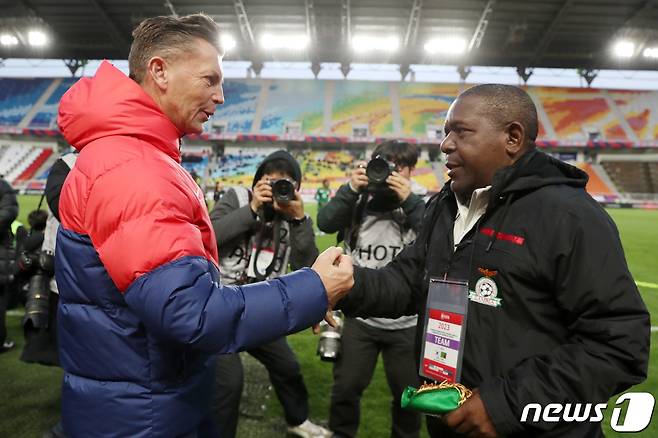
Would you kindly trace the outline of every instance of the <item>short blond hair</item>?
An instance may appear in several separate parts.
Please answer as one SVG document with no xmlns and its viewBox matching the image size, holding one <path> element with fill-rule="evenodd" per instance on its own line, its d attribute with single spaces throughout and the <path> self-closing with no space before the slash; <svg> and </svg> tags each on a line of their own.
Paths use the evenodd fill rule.
<svg viewBox="0 0 658 438">
<path fill-rule="evenodd" d="M 219 27 L 212 18 L 207 15 L 200 13 L 181 17 L 159 16 L 145 19 L 135 28 L 132 34 L 133 38 L 129 56 L 129 76 L 138 83 L 143 83 L 148 61 L 154 56 L 159 56 L 170 59 L 184 52 L 192 46 L 195 39 L 199 38 L 205 40 L 217 49 L 219 55 L 223 56 L 224 52 L 220 42 L 220 32 Z"/>
</svg>

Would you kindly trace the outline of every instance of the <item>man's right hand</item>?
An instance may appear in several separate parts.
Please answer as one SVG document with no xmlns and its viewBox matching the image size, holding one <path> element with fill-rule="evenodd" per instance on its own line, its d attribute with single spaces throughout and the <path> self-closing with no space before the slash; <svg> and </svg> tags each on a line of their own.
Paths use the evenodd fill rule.
<svg viewBox="0 0 658 438">
<path fill-rule="evenodd" d="M 260 179 L 256 184 L 253 189 L 253 197 L 250 203 L 251 210 L 256 214 L 263 204 L 267 203 L 272 202 L 272 189 L 268 179 Z"/>
<path fill-rule="evenodd" d="M 349 184 L 353 190 L 359 192 L 363 189 L 368 186 L 368 179 L 366 173 L 366 162 L 360 161 L 362 162 L 358 162 L 352 172 Z"/>
<path fill-rule="evenodd" d="M 340 299 L 344 297 L 352 288 L 354 283 L 352 260 L 350 256 L 344 255 L 341 248 L 335 247 L 330 247 L 319 255 L 312 267 L 319 275 L 326 290 L 329 305 L 328 314 Z M 333 320 L 327 321 L 331 324 Z"/>
</svg>

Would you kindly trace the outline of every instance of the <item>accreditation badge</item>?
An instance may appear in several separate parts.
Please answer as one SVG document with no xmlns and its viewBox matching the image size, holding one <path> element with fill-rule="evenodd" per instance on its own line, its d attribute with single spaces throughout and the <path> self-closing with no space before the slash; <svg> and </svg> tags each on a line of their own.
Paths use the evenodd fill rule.
<svg viewBox="0 0 658 438">
<path fill-rule="evenodd" d="M 460 383 L 466 326 L 468 305 L 468 282 L 464 280 L 451 280 L 431 278 L 429 282 L 428 294 L 423 331 L 424 341 L 422 345 L 419 374 L 431 380 L 442 382 Z"/>
</svg>

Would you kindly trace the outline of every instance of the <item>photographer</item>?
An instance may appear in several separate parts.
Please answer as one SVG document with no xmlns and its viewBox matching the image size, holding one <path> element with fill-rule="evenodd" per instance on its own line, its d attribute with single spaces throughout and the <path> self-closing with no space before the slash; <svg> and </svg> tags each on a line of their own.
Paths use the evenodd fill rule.
<svg viewBox="0 0 658 438">
<path fill-rule="evenodd" d="M 392 140 L 377 145 L 368 164 L 359 163 L 352 172 L 350 181 L 338 190 L 335 197 L 318 213 L 318 228 L 327 233 L 339 232 L 339 241 L 343 240 L 347 253 L 351 255 L 356 266 L 377 268 L 385 265 L 415 239 L 421 221 L 424 204 L 422 198 L 412 192 L 410 177 L 418 158 L 418 149 L 411 144 Z M 346 318 L 342 335 L 342 350 L 335 363 L 330 412 L 330 428 L 339 438 L 356 436 L 359 425 L 360 398 L 371 380 L 379 354 L 382 353 L 387 380 L 392 394 L 392 437 L 418 437 L 420 427 L 420 416 L 414 412 L 401 410 L 400 397 L 406 386 L 419 386 L 414 354 L 414 339 L 417 316 L 405 316 L 397 319 L 375 318 Z"/>
<path fill-rule="evenodd" d="M 29 230 L 22 225 L 17 228 L 16 235 L 16 259 L 12 269 L 13 280 L 12 287 L 17 297 L 17 302 L 20 302 L 26 306 L 26 314 L 32 311 L 35 319 L 39 319 L 41 312 L 34 308 L 29 308 L 28 303 L 31 289 L 38 288 L 38 284 L 46 280 L 44 276 L 52 276 L 54 273 L 44 273 L 40 266 L 39 259 L 41 252 L 41 246 L 43 242 L 48 214 L 45 210 L 38 209 L 29 213 L 28 218 Z M 43 293 L 36 292 L 32 294 L 38 297 L 44 297 Z M 33 305 L 34 300 L 30 301 Z"/>
<path fill-rule="evenodd" d="M 57 334 L 57 311 L 59 300 L 59 292 L 54 276 L 54 255 L 56 247 L 57 231 L 60 225 L 59 218 L 59 202 L 62 186 L 77 158 L 77 153 L 67 153 L 58 159 L 51 168 L 46 183 L 44 195 L 49 211 L 46 222 L 38 261 L 41 271 L 47 275 L 47 282 L 35 281 L 32 290 L 43 290 L 42 299 L 37 299 L 35 304 L 44 304 L 38 307 L 39 312 L 37 320 L 26 305 L 26 314 L 23 324 L 26 341 L 21 357 L 22 361 L 29 363 L 38 363 L 42 365 L 59 366 Z M 41 438 L 66 438 L 61 419 L 44 434 Z"/>
<path fill-rule="evenodd" d="M 289 265 L 293 270 L 312 265 L 318 254 L 311 220 L 305 213 L 299 189 L 302 177 L 299 165 L 288 152 L 281 150 L 271 154 L 261 163 L 254 176 L 253 193 L 243 187 L 235 187 L 228 190 L 215 206 L 210 216 L 217 239 L 220 257 L 220 271 L 224 283 L 242 285 L 260 280 L 276 278 L 286 273 Z M 284 336 L 268 344 L 247 351 L 267 368 L 271 382 L 283 407 L 289 434 L 317 437 L 328 436 L 329 432 L 308 420 L 308 393 L 302 377 L 299 364 Z M 221 355 L 217 362 L 215 405 L 216 416 L 221 437 L 232 437 L 236 434 L 240 400 L 243 386 L 243 371 L 239 354 Z"/>
<path fill-rule="evenodd" d="M 27 217 L 31 228 L 30 235 L 18 249 L 19 255 L 17 266 L 23 271 L 22 277 L 27 279 L 28 284 L 25 316 L 22 323 L 26 342 L 20 359 L 25 362 L 59 367 L 59 360 L 57 348 L 57 309 L 59 298 L 57 286 L 54 276 L 54 257 L 57 232 L 59 225 L 59 203 L 60 193 L 65 180 L 77 157 L 77 153 L 67 153 L 58 159 L 51 168 L 47 179 L 43 197 L 48 205 L 48 213 L 44 210 L 36 210 Z M 64 435 L 59 423 L 50 433 L 54 436 Z"/>
<path fill-rule="evenodd" d="M 18 205 L 15 193 L 13 189 L 5 179 L 0 176 L 0 353 L 7 351 L 14 347 L 14 342 L 6 340 L 6 336 L 5 315 L 9 298 L 9 290 L 8 285 L 12 279 L 11 271 L 15 253 L 12 247 L 13 235 L 11 231 L 11 225 L 18 215 Z"/>
</svg>

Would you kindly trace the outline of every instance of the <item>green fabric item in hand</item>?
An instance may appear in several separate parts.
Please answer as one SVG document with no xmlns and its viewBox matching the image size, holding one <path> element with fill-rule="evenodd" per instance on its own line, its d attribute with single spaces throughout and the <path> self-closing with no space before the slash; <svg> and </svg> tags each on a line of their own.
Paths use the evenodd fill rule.
<svg viewBox="0 0 658 438">
<path fill-rule="evenodd" d="M 456 409 L 460 405 L 461 395 L 460 391 L 454 387 L 423 390 L 420 391 L 412 387 L 407 387 L 404 391 L 401 397 L 401 407 L 407 409 L 413 410 L 427 414 L 433 415 L 444 414 Z"/>
</svg>

